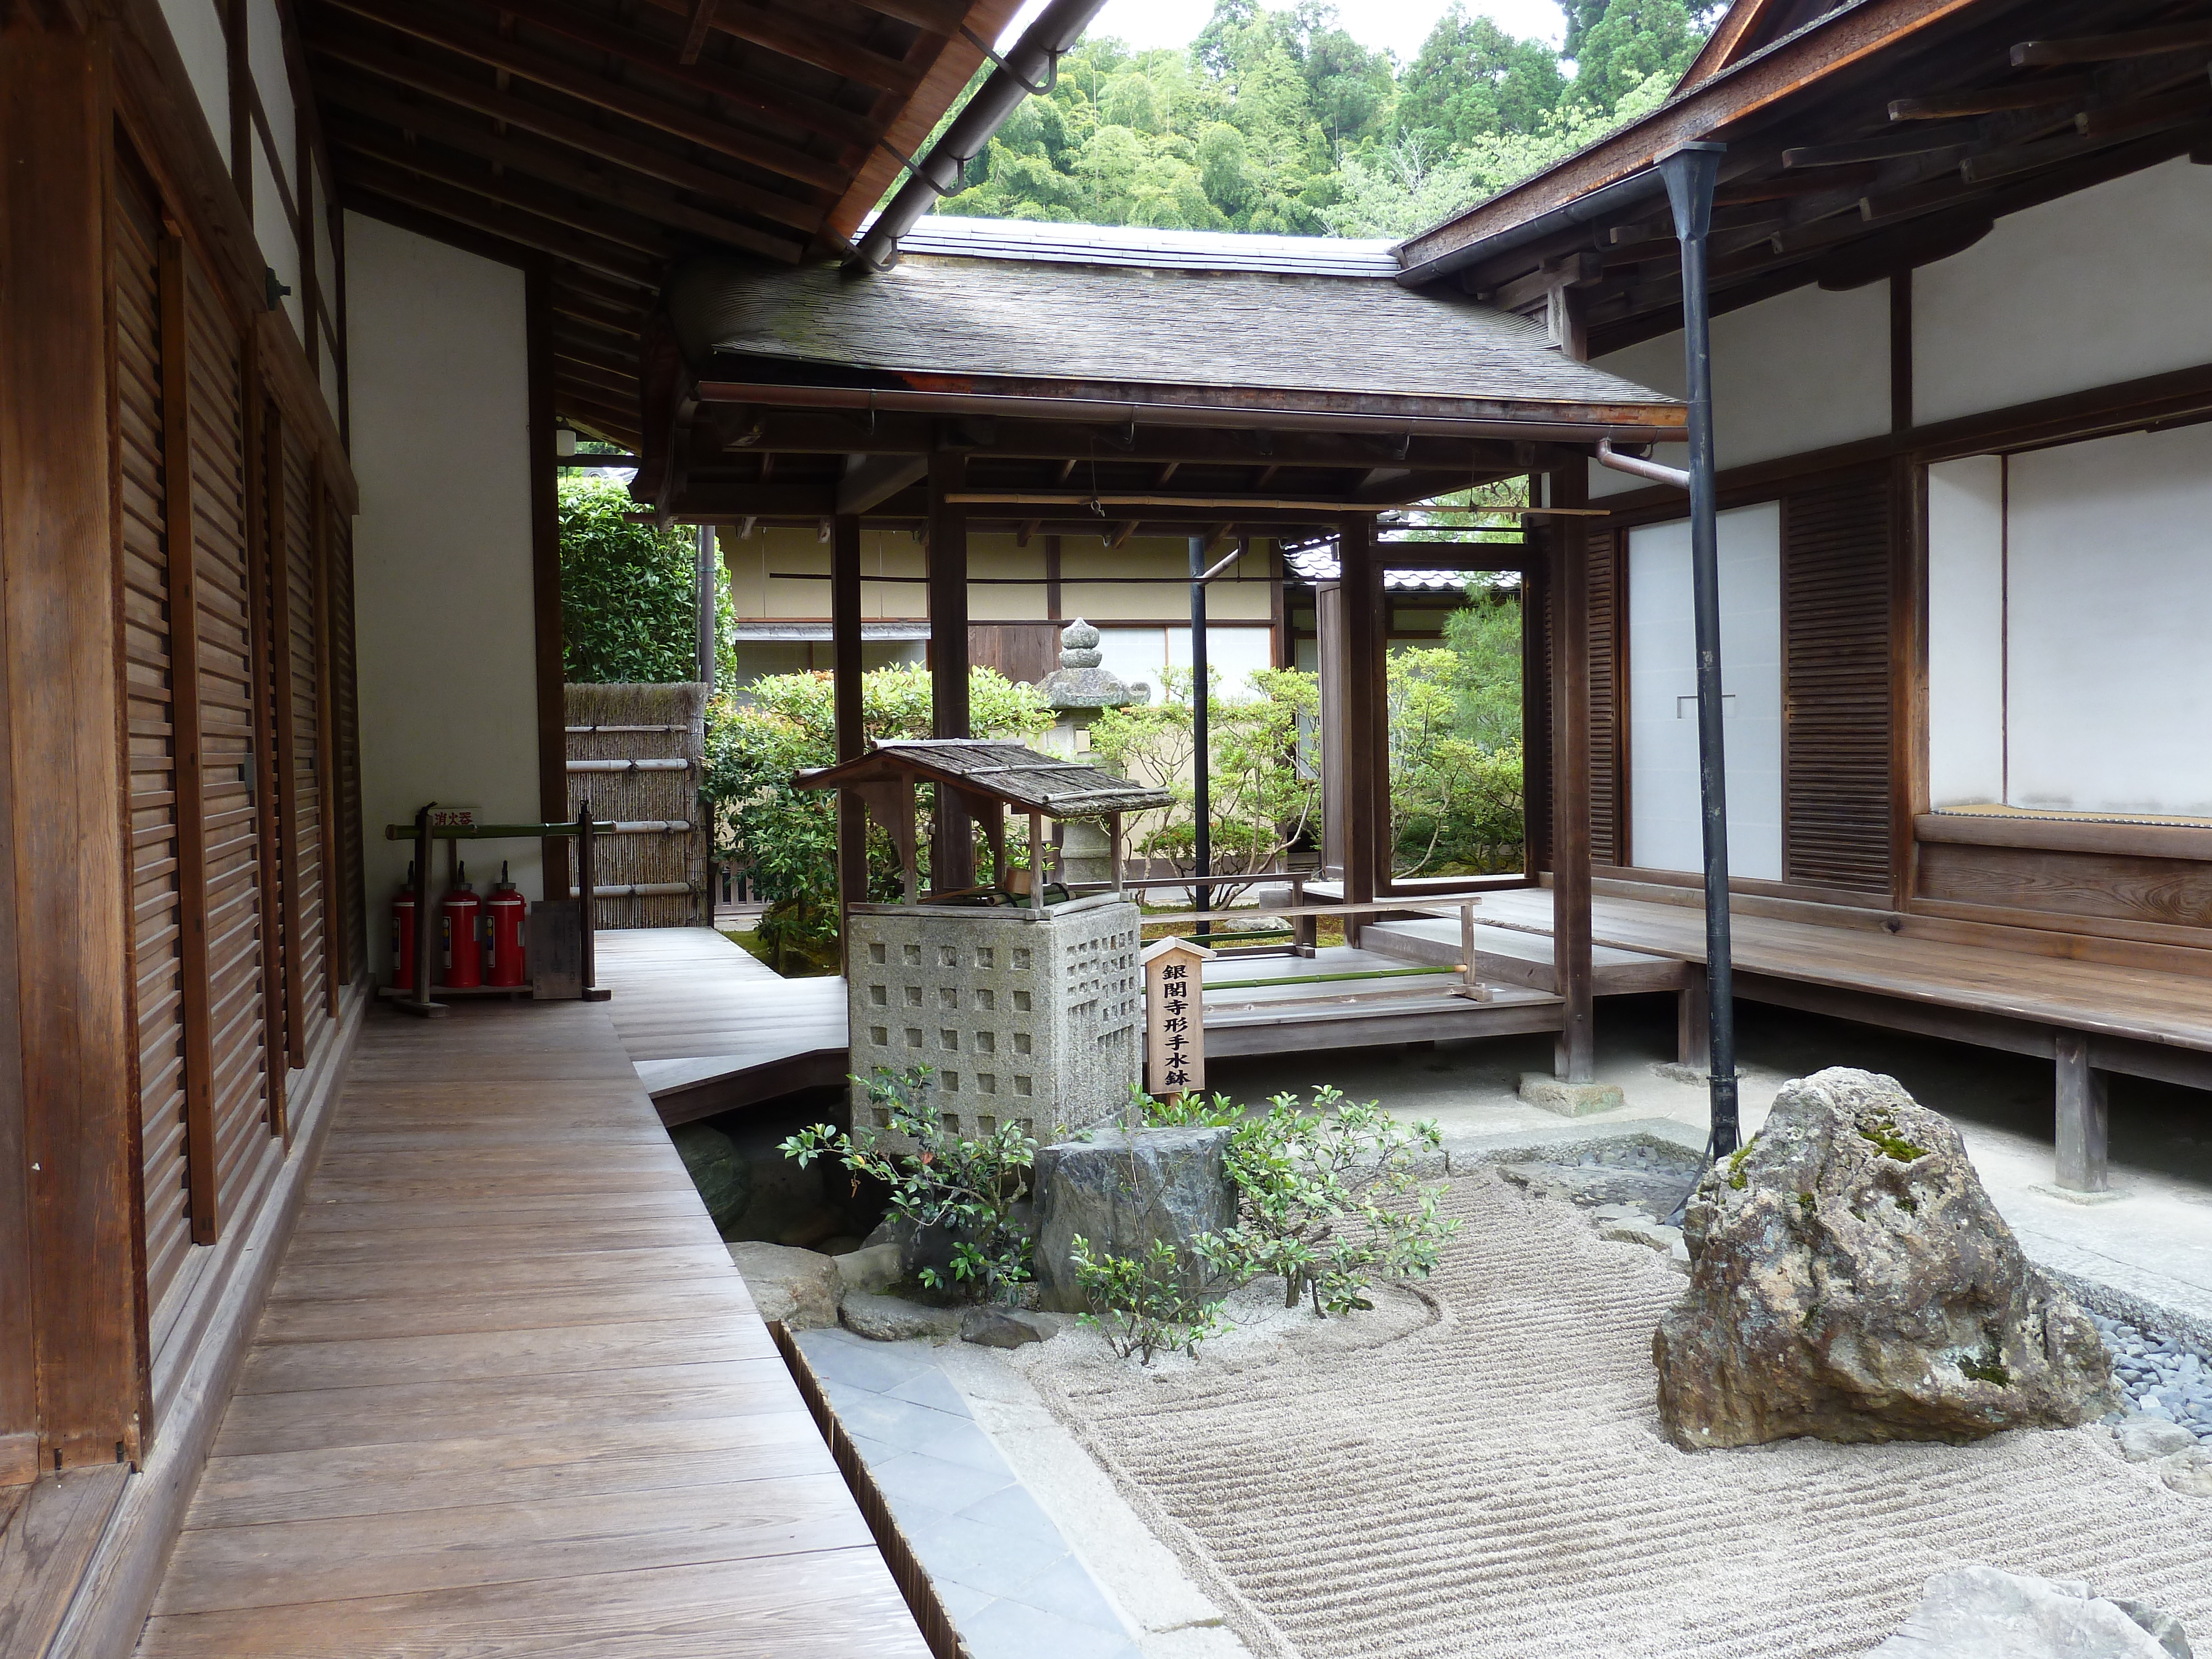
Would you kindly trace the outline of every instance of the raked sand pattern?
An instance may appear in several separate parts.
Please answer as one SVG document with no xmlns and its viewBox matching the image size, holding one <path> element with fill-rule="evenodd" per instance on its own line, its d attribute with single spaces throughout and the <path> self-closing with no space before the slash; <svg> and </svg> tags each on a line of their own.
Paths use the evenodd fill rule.
<svg viewBox="0 0 2212 1659">
<path fill-rule="evenodd" d="M 1421 1307 L 1401 1294 L 1352 1321 L 1294 1325 L 1290 1338 L 1249 1333 L 1153 1375 L 1109 1359 L 1094 1333 L 1024 1351 L 1024 1370 L 1198 1574 L 1224 1596 L 1250 1647 L 1304 1659 L 1501 1655 L 1520 1659 L 1818 1659 L 1863 1654 L 1898 1626 L 1935 1570 L 1978 1561 L 2142 1599 L 2179 1615 L 2201 1646 L 2212 1645 L 2212 1500 L 2180 1497 L 2121 1458 L 2106 1429 L 2012 1433 L 1973 1445 L 1837 1446 L 1808 1441 L 1698 1455 L 1678 1451 L 1659 1434 L 1649 1342 L 1656 1317 L 1685 1282 L 1643 1245 L 1601 1242 L 1578 1212 L 1519 1193 L 1486 1173 L 1454 1180 L 1445 1208 L 1464 1223 Z"/>
</svg>

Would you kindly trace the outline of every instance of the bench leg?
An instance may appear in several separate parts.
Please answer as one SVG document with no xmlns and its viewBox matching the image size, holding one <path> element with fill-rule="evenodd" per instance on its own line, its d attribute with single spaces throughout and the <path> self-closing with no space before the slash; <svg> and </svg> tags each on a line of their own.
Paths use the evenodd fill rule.
<svg viewBox="0 0 2212 1659">
<path fill-rule="evenodd" d="M 2057 1185 L 2070 1190 L 2090 1193 L 2105 1192 L 2109 1187 L 2107 1152 L 2108 1112 L 2106 1077 L 2089 1065 L 2087 1038 L 2080 1033 L 2059 1032 L 2055 1038 Z"/>
<path fill-rule="evenodd" d="M 1678 1062 L 1683 1066 L 1702 1072 L 1710 1071 L 1710 1004 L 1707 982 L 1703 966 L 1690 963 L 1690 974 L 1678 994 Z"/>
</svg>

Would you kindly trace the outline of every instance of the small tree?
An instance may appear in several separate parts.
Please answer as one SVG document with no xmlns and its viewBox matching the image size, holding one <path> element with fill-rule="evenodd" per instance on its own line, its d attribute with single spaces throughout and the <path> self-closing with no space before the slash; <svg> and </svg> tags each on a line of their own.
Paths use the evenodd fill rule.
<svg viewBox="0 0 2212 1659">
<path fill-rule="evenodd" d="M 823 955 L 837 937 L 836 805 L 834 791 L 798 791 L 790 785 L 793 773 L 835 763 L 834 676 L 817 672 L 762 678 L 738 693 L 719 695 L 710 712 L 704 796 L 714 818 L 716 855 L 749 863 L 757 890 L 769 902 L 759 929 L 763 943 L 777 951 Z M 927 736 L 931 723 L 932 684 L 930 672 L 916 666 L 891 666 L 866 672 L 862 680 L 862 732 L 870 740 Z M 994 736 L 1024 740 L 1051 726 L 1054 714 L 1032 686 L 1010 682 L 994 670 L 977 666 L 969 672 L 973 729 Z M 895 900 L 902 891 L 898 859 L 887 836 L 871 828 L 868 896 Z"/>
<path fill-rule="evenodd" d="M 1211 873 L 1232 875 L 1264 872 L 1317 824 L 1320 805 L 1317 676 L 1300 670 L 1261 670 L 1249 676 L 1255 696 L 1233 700 L 1220 696 L 1217 675 L 1208 694 Z M 1168 669 L 1161 702 L 1104 710 L 1091 728 L 1091 740 L 1106 768 L 1171 794 L 1170 805 L 1133 816 L 1127 828 L 1133 852 L 1167 859 L 1178 873 L 1195 873 L 1194 720 L 1194 675 L 1190 670 Z M 1239 888 L 1218 888 L 1216 899 L 1233 900 Z"/>
</svg>

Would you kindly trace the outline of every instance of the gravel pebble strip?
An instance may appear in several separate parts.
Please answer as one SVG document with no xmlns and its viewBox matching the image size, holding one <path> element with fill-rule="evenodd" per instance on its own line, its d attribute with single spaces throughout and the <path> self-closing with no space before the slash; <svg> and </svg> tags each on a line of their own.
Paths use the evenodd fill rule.
<svg viewBox="0 0 2212 1659">
<path fill-rule="evenodd" d="M 2192 1431 L 2202 1443 L 2212 1444 L 2212 1352 L 2180 1337 L 2111 1319 L 2093 1311 L 2091 1315 L 2115 1358 L 2115 1376 L 2131 1410 L 2166 1418 Z"/>
</svg>

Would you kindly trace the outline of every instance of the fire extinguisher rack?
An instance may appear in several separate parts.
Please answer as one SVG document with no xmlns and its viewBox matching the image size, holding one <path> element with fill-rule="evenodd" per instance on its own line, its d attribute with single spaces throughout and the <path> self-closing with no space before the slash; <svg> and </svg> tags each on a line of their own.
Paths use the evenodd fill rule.
<svg viewBox="0 0 2212 1659">
<path fill-rule="evenodd" d="M 593 820 L 587 799 L 572 823 L 472 825 L 433 825 L 434 801 L 419 809 L 411 825 L 388 824 L 385 839 L 414 841 L 416 938 L 412 982 L 408 988 L 386 987 L 379 994 L 391 997 L 396 1008 L 423 1018 L 447 1015 L 448 1005 L 432 997 L 434 988 L 444 996 L 514 996 L 534 992 L 534 980 L 507 987 L 432 987 L 428 941 L 432 847 L 436 841 L 540 839 L 574 836 L 578 843 L 578 887 L 580 897 L 580 998 L 586 1001 L 608 1001 L 612 993 L 596 985 L 594 917 L 596 836 L 615 830 L 613 823 Z"/>
</svg>

